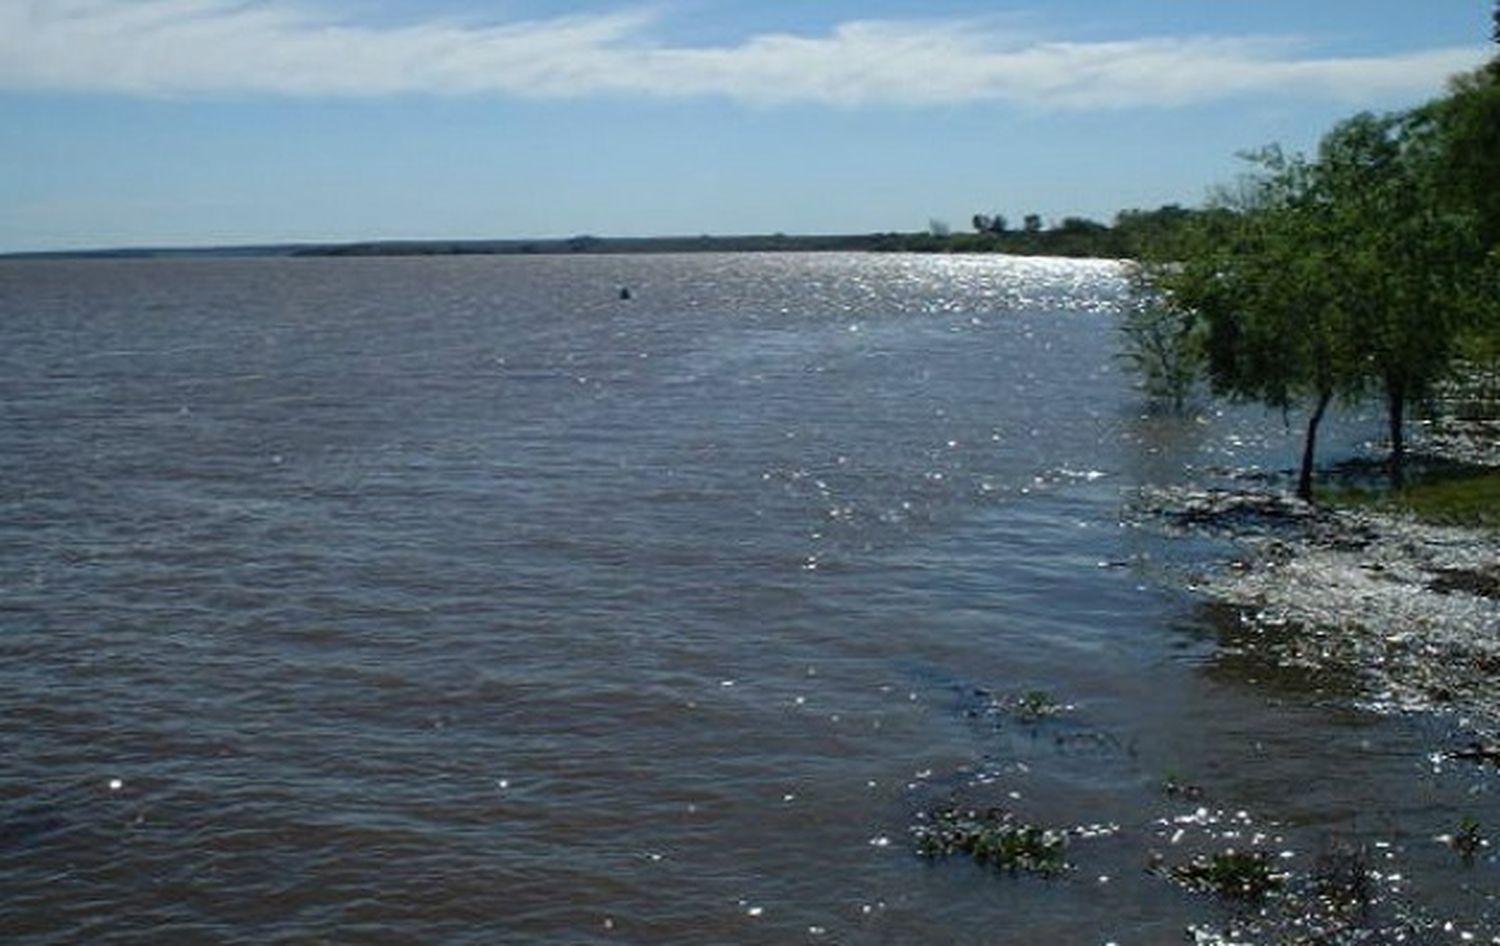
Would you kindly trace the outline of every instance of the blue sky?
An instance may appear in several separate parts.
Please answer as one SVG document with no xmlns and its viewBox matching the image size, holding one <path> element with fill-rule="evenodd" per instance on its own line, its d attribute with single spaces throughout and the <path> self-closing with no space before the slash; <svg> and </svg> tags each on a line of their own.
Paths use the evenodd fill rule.
<svg viewBox="0 0 1500 946">
<path fill-rule="evenodd" d="M 1275 141 L 1304 150 L 1336 119 L 1362 109 L 1400 108 L 1439 93 L 1445 76 L 1483 61 L 1491 8 L 1487 0 L 989 0 L 563 2 L 555 0 L 0 0 L 0 251 L 148 245 L 202 245 L 314 240 L 910 230 L 942 218 L 961 228 L 975 211 L 1108 218 L 1119 208 L 1195 202 L 1237 172 L 1236 152 Z"/>
</svg>

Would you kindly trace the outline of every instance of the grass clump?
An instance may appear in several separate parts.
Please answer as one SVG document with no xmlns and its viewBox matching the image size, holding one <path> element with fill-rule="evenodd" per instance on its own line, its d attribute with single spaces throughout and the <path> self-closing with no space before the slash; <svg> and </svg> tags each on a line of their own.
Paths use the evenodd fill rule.
<svg viewBox="0 0 1500 946">
<path fill-rule="evenodd" d="M 1433 475 L 1413 482 L 1398 490 L 1391 491 L 1351 488 L 1324 491 L 1319 498 L 1339 506 L 1411 513 L 1420 519 L 1434 524 L 1500 530 L 1500 470 L 1467 470 L 1441 475 Z"/>
<path fill-rule="evenodd" d="M 982 811 L 949 807 L 935 811 L 915 830 L 918 852 L 924 857 L 935 858 L 961 854 L 968 855 L 977 863 L 1012 872 L 1024 872 L 1050 876 L 1063 872 L 1068 867 L 1065 858 L 1066 834 L 1018 821 L 1011 813 L 994 807 Z"/>
<path fill-rule="evenodd" d="M 1270 857 L 1265 852 L 1228 850 L 1213 854 L 1211 857 L 1197 856 L 1187 863 L 1173 868 L 1170 874 L 1176 881 L 1190 888 L 1226 898 L 1257 901 L 1281 889 L 1284 877 L 1272 870 Z"/>
<path fill-rule="evenodd" d="M 1500 471 L 1487 471 L 1414 484 L 1396 493 L 1393 499 L 1396 504 L 1425 520 L 1442 524 L 1490 528 L 1500 528 Z"/>
</svg>

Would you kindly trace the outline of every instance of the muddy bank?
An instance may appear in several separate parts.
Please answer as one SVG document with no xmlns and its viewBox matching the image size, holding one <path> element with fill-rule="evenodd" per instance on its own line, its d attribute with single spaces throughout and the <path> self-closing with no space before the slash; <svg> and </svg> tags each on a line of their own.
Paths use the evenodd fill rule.
<svg viewBox="0 0 1500 946">
<path fill-rule="evenodd" d="M 1234 539 L 1234 556 L 1189 577 L 1196 591 L 1237 608 L 1245 633 L 1238 640 L 1283 666 L 1334 674 L 1354 680 L 1362 704 L 1384 711 L 1436 711 L 1455 715 L 1463 728 L 1473 733 L 1482 757 L 1495 744 L 1500 726 L 1500 538 L 1495 533 L 1426 524 L 1406 516 L 1382 512 L 1314 507 L 1260 487 L 1254 490 L 1172 490 L 1142 496 L 1140 507 L 1170 528 Z"/>
</svg>

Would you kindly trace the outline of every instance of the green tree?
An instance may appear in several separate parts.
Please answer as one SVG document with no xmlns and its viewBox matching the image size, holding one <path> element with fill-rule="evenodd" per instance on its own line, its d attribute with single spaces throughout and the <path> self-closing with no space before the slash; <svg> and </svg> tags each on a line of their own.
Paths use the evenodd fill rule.
<svg viewBox="0 0 1500 946">
<path fill-rule="evenodd" d="M 1249 157 L 1257 166 L 1234 193 L 1223 195 L 1218 212 L 1204 214 L 1185 227 L 1176 249 L 1177 263 L 1156 269 L 1149 277 L 1171 306 L 1200 318 L 1204 363 L 1213 392 L 1239 401 L 1256 401 L 1287 412 L 1305 405 L 1307 415 L 1297 487 L 1297 496 L 1310 501 L 1319 427 L 1335 397 L 1355 397 L 1364 381 L 1351 345 L 1351 311 L 1330 272 L 1335 268 L 1328 216 L 1316 193 L 1314 168 L 1306 161 L 1270 148 Z"/>
<path fill-rule="evenodd" d="M 972 219 L 972 228 L 979 233 L 1004 234 L 1008 228 L 1008 222 L 1003 214 L 996 213 L 994 214 L 975 214 Z"/>
<path fill-rule="evenodd" d="M 1477 243 L 1467 258 L 1477 260 L 1462 294 L 1465 322 L 1459 344 L 1466 385 L 1473 387 L 1476 407 L 1496 403 L 1494 379 L 1500 376 L 1500 54 L 1488 67 L 1455 77 L 1450 83 L 1449 94 L 1412 112 L 1406 122 L 1434 181 L 1430 189 L 1446 213 L 1471 216 Z M 1496 5 L 1497 28 L 1500 28 L 1500 5 Z"/>
<path fill-rule="evenodd" d="M 1335 247 L 1327 277 L 1354 316 L 1350 346 L 1360 354 L 1367 373 L 1384 395 L 1391 449 L 1390 468 L 1393 485 L 1402 484 L 1405 454 L 1405 421 L 1408 408 L 1429 399 L 1437 382 L 1449 373 L 1466 323 L 1472 315 L 1469 290 L 1483 256 L 1472 208 L 1452 205 L 1445 193 L 1449 179 L 1443 168 L 1445 148 L 1440 134 L 1430 133 L 1410 115 L 1379 117 L 1364 113 L 1339 124 L 1323 140 L 1314 174 L 1316 200 Z"/>
<path fill-rule="evenodd" d="M 1144 210 L 1136 209 L 1120 211 L 1115 217 L 1114 228 L 1119 244 L 1123 247 L 1125 254 L 1134 258 L 1151 257 L 1176 240 L 1179 231 L 1200 212 L 1173 204 L 1163 206 L 1155 210 Z"/>
<path fill-rule="evenodd" d="M 1384 116 L 1360 114 L 1341 123 L 1322 139 L 1316 161 L 1287 156 L 1273 147 L 1253 156 L 1258 168 L 1221 200 L 1222 207 L 1175 222 L 1152 242 L 1170 244 L 1172 265 L 1147 269 L 1148 281 L 1173 310 L 1201 319 L 1205 369 L 1215 392 L 1288 410 L 1305 402 L 1309 412 L 1297 493 L 1309 499 L 1318 425 L 1332 400 L 1379 389 L 1386 407 L 1393 484 L 1403 481 L 1406 412 L 1429 398 L 1465 346 L 1500 354 L 1500 60 L 1499 55 L 1488 67 L 1454 79 L 1446 96 L 1406 113 Z M 1121 215 L 1116 228 L 1150 232 L 1145 219 Z"/>
<path fill-rule="evenodd" d="M 1449 212 L 1474 213 L 1480 237 L 1490 249 L 1500 245 L 1500 72 L 1478 70 L 1452 78 L 1447 95 L 1412 111 L 1405 119 L 1406 130 L 1440 186 L 1432 196 Z M 1499 55 L 1493 65 L 1500 65 Z"/>
</svg>

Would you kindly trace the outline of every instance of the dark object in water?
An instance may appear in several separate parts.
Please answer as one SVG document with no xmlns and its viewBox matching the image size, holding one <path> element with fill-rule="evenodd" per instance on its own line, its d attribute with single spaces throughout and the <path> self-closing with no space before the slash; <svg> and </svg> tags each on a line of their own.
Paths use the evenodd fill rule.
<svg viewBox="0 0 1500 946">
<path fill-rule="evenodd" d="M 1462 759 L 1479 763 L 1487 762 L 1500 767 L 1500 743 L 1484 743 L 1476 740 L 1466 747 L 1453 751 L 1452 756 L 1457 759 Z"/>
<path fill-rule="evenodd" d="M 629 287 L 622 286 L 619 290 L 619 299 L 624 300 L 630 300 L 632 297 L 632 293 Z"/>
</svg>

